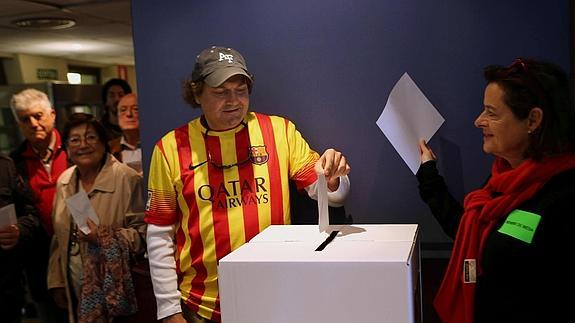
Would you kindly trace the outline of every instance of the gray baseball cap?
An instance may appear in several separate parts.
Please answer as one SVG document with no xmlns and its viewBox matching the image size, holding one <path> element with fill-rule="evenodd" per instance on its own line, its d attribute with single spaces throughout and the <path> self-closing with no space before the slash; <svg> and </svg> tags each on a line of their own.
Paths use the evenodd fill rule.
<svg viewBox="0 0 575 323">
<path fill-rule="evenodd" d="M 228 47 L 212 46 L 212 47 L 205 49 L 197 56 L 196 61 L 192 75 L 192 81 L 202 80 L 208 85 L 212 87 L 218 87 L 233 75 L 243 75 L 248 79 L 250 84 L 253 82 L 252 76 L 248 71 L 244 58 L 240 53 L 233 49 Z"/>
</svg>

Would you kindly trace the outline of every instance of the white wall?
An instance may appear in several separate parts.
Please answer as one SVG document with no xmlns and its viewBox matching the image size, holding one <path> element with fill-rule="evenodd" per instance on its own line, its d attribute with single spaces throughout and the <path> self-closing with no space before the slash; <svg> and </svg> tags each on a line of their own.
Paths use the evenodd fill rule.
<svg viewBox="0 0 575 323">
<path fill-rule="evenodd" d="M 53 69 L 57 71 L 57 81 L 67 82 L 68 65 L 95 67 L 101 68 L 101 82 L 102 84 L 111 78 L 116 78 L 120 77 L 118 65 L 105 65 L 88 62 L 84 63 L 77 61 L 70 61 L 61 58 L 24 54 L 13 54 L 15 55 L 5 56 L 3 60 L 4 69 L 8 84 L 26 84 L 50 81 L 38 79 L 37 75 L 38 69 Z M 135 93 L 137 89 L 136 84 L 135 66 L 125 66 L 127 71 L 127 80 Z"/>
<path fill-rule="evenodd" d="M 114 64 L 113 66 L 108 66 L 101 69 L 101 83 L 103 84 L 108 80 L 112 78 L 121 78 L 119 70 L 122 67 Z M 127 76 L 126 80 L 131 87 L 133 92 L 137 94 L 137 85 L 136 80 L 135 67 L 133 66 L 121 65 L 126 67 L 127 71 Z"/>
</svg>

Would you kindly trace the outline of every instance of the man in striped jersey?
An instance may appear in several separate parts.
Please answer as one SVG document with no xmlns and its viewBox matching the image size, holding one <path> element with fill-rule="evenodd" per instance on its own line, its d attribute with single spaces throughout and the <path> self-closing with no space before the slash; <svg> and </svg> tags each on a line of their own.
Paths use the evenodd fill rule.
<svg viewBox="0 0 575 323">
<path fill-rule="evenodd" d="M 293 123 L 285 118 L 249 112 L 249 97 L 253 84 L 253 75 L 249 73 L 242 55 L 233 49 L 216 46 L 203 50 L 198 56 L 190 79 L 184 83 L 184 97 L 191 105 L 202 109 L 202 116 L 166 134 L 155 146 L 150 167 L 146 213 L 148 250 L 153 284 L 158 306 L 158 318 L 168 322 L 217 322 L 221 321 L 218 291 L 217 264 L 220 259 L 245 243 L 271 224 L 290 224 L 289 181 L 294 181 L 299 189 L 305 189 L 313 199 L 317 194 L 317 172 L 323 172 L 327 178 L 330 206 L 341 206 L 349 191 L 349 166 L 344 155 L 333 149 L 328 149 L 321 156 L 311 149 Z"/>
</svg>

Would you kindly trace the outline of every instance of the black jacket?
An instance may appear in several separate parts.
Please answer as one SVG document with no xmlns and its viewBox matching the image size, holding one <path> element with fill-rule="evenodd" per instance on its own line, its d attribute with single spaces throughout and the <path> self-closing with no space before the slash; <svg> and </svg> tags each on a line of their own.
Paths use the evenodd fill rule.
<svg viewBox="0 0 575 323">
<path fill-rule="evenodd" d="M 45 243 L 45 234 L 36 210 L 33 199 L 33 194 L 17 173 L 13 161 L 9 158 L 5 156 L 0 156 L 0 208 L 10 204 L 14 204 L 16 209 L 18 225 L 20 232 L 18 244 L 13 248 L 9 250 L 0 249 L 0 306 L 9 311 L 11 309 L 20 309 L 24 302 L 24 297 L 25 293 L 24 284 L 23 270 L 25 266 L 34 255 L 34 249 L 38 247 L 38 243 Z"/>
<path fill-rule="evenodd" d="M 478 278 L 476 289 L 475 323 L 492 322 L 520 323 L 535 322 L 575 322 L 575 316 L 571 307 L 573 297 L 571 293 L 575 288 L 575 280 L 571 278 L 573 272 L 567 265 L 575 248 L 575 169 L 570 169 L 551 178 L 537 194 L 517 208 L 542 216 L 531 243 L 526 243 L 498 231 L 506 219 L 504 216 L 488 236 L 485 245 L 482 256 L 483 273 Z M 451 196 L 443 179 L 438 173 L 435 161 L 423 164 L 417 174 L 420 194 L 446 233 L 454 238 L 463 212 L 462 205 Z"/>
</svg>

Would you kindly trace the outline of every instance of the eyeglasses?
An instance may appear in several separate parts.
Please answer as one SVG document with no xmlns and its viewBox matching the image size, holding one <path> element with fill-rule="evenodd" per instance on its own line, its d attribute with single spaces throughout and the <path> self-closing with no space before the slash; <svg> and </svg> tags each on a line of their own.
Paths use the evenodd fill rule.
<svg viewBox="0 0 575 323">
<path fill-rule="evenodd" d="M 520 58 L 517 58 L 508 68 L 510 73 L 520 73 L 526 76 L 522 78 L 525 84 L 524 85 L 530 90 L 544 103 L 548 102 L 546 93 L 540 82 L 537 79 L 529 70 L 527 62 Z"/>
<path fill-rule="evenodd" d="M 219 163 L 215 160 L 214 160 L 210 151 L 208 147 L 207 150 L 207 160 L 204 161 L 200 163 L 194 165 L 192 164 L 189 165 L 189 170 L 193 170 L 207 163 L 208 162 L 213 166 L 219 169 L 228 169 L 237 166 L 239 167 L 251 160 L 249 152 L 249 146 L 248 144 L 248 149 L 247 156 L 246 158 L 242 160 L 232 164 L 227 164 Z"/>
<path fill-rule="evenodd" d="M 99 136 L 95 134 L 88 134 L 85 136 L 75 136 L 68 138 L 67 143 L 69 147 L 76 147 L 81 146 L 82 139 L 87 144 L 91 145 L 99 142 Z"/>
<path fill-rule="evenodd" d="M 226 169 L 238 166 L 238 167 L 244 164 L 249 161 L 250 161 L 249 150 L 246 158 L 242 160 L 232 164 L 229 164 L 217 163 L 213 158 L 208 148 L 208 161 L 215 167 L 221 169 Z"/>
<path fill-rule="evenodd" d="M 228 169 L 234 167 L 239 167 L 251 160 L 250 151 L 251 143 L 248 141 L 247 149 L 245 158 L 232 164 L 228 164 L 218 163 L 212 156 L 209 146 L 209 144 L 206 144 L 207 156 L 207 160 L 204 161 L 195 165 L 191 164 L 189 165 L 189 169 L 192 170 L 209 162 L 213 166 L 219 169 Z M 204 141 L 207 143 L 208 133 L 210 129 L 209 128 L 203 133 Z M 247 128 L 247 124 L 242 121 L 241 124 Z"/>
</svg>

